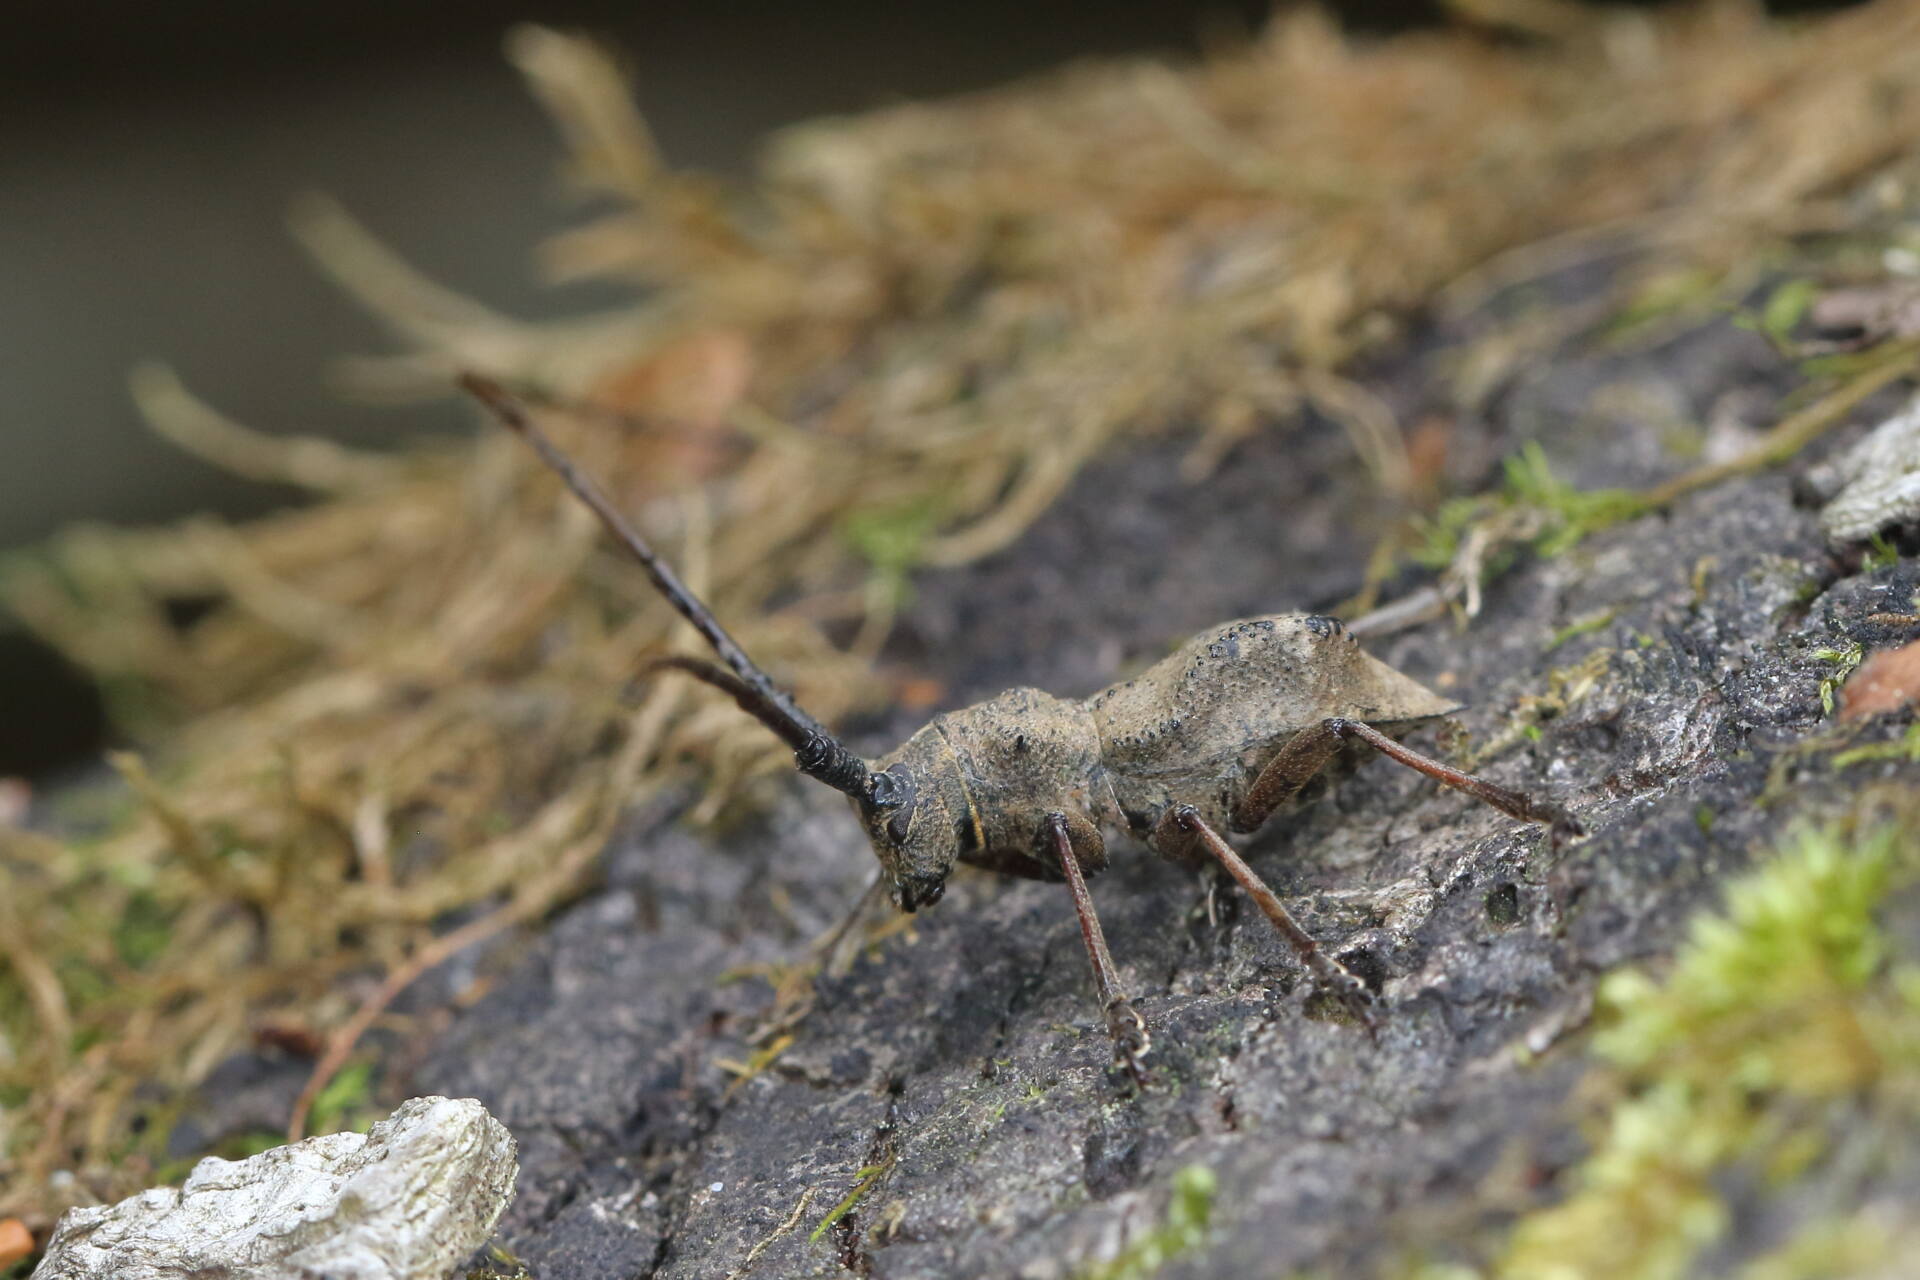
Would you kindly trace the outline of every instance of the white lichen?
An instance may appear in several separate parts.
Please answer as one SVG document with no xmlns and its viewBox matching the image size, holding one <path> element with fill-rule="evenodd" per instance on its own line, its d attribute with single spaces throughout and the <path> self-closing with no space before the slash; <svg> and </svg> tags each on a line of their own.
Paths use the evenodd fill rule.
<svg viewBox="0 0 1920 1280">
<path fill-rule="evenodd" d="M 209 1157 L 198 1164 L 182 1186 L 151 1189 L 112 1206 L 73 1209 L 62 1217 L 31 1280 L 174 1280 L 210 1276 L 243 1280 L 443 1280 L 485 1241 L 513 1194 L 517 1167 L 513 1137 L 478 1102 L 426 1096 L 408 1101 L 365 1134 L 341 1133 L 307 1139 L 236 1162 Z"/>
</svg>

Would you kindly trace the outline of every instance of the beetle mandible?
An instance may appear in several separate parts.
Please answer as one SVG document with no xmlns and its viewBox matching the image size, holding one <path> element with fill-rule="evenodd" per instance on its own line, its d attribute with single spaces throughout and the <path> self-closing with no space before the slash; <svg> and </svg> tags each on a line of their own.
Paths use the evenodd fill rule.
<svg viewBox="0 0 1920 1280">
<path fill-rule="evenodd" d="M 1579 821 L 1560 807 L 1449 767 L 1401 744 L 1399 735 L 1460 707 L 1364 652 L 1337 618 L 1297 613 L 1256 617 L 1209 628 L 1137 676 L 1076 702 L 1025 687 L 935 718 L 892 752 L 868 763 L 808 715 L 756 665 L 595 485 L 543 434 L 520 401 L 490 379 L 467 373 L 460 384 L 531 446 L 642 564 L 657 589 L 707 640 L 724 666 L 686 656 L 661 661 L 722 690 L 793 748 L 798 770 L 850 796 L 896 906 L 909 913 L 938 901 L 956 862 L 1032 879 L 1066 882 L 1075 907 L 1118 1064 L 1140 1082 L 1149 1040 L 1145 1024 L 1122 989 L 1084 879 L 1108 864 L 1103 829 L 1127 832 L 1166 858 L 1193 865 L 1214 859 L 1243 887 L 1313 973 L 1370 1029 L 1375 1025 L 1367 986 L 1310 937 L 1220 832 L 1254 832 L 1349 745 L 1366 746 L 1524 821 L 1549 825 L 1555 840 L 1583 833 Z"/>
</svg>

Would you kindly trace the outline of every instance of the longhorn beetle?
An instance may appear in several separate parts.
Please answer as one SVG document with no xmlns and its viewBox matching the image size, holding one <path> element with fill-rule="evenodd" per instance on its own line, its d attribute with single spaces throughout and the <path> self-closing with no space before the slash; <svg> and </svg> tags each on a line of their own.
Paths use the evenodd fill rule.
<svg viewBox="0 0 1920 1280">
<path fill-rule="evenodd" d="M 1077 702 L 1025 687 L 935 718 L 894 751 L 873 762 L 864 761 L 794 703 L 747 655 L 595 485 L 536 427 L 524 405 L 495 382 L 468 373 L 460 384 L 528 443 L 639 561 L 660 593 L 703 635 L 725 666 L 686 656 L 662 661 L 725 692 L 793 749 L 798 770 L 849 796 L 899 908 L 910 913 L 937 901 L 956 862 L 1032 879 L 1065 882 L 1075 908 L 1118 1064 L 1140 1082 L 1149 1040 L 1145 1024 L 1122 989 L 1084 879 L 1108 864 L 1102 828 L 1124 830 L 1166 858 L 1195 866 L 1212 857 L 1243 887 L 1320 982 L 1372 1029 L 1371 993 L 1351 971 L 1321 949 L 1220 832 L 1253 832 L 1347 747 L 1362 744 L 1521 820 L 1550 826 L 1555 840 L 1583 833 L 1577 820 L 1558 807 L 1462 772 L 1405 747 L 1396 738 L 1420 723 L 1461 708 L 1361 650 L 1336 618 L 1291 612 L 1236 621 L 1204 631 L 1141 674 Z"/>
</svg>

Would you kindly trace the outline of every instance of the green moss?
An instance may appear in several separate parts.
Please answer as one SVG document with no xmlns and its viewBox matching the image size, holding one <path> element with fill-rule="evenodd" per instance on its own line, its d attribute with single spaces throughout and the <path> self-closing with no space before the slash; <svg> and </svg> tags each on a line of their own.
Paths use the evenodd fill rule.
<svg viewBox="0 0 1920 1280">
<path fill-rule="evenodd" d="M 1735 325 L 1761 334 L 1782 354 L 1790 357 L 1795 354 L 1792 335 L 1820 291 L 1820 286 L 1810 278 L 1794 278 L 1775 286 L 1759 311 L 1737 311 L 1732 319 Z"/>
<path fill-rule="evenodd" d="M 848 1214 L 857 1204 L 892 1167 L 892 1159 L 863 1167 L 857 1172 L 855 1184 L 842 1199 L 820 1222 L 809 1235 L 809 1244 L 818 1243 L 828 1230 Z"/>
<path fill-rule="evenodd" d="M 1868 744 L 1835 753 L 1830 761 L 1835 769 L 1844 769 L 1854 764 L 1875 761 L 1900 760 L 1910 762 L 1920 762 L 1920 722 L 1909 726 L 1903 736 L 1894 740 Z"/>
<path fill-rule="evenodd" d="M 1813 657 L 1817 660 L 1832 664 L 1833 670 L 1823 677 L 1819 688 L 1819 692 L 1824 713 L 1831 716 L 1835 706 L 1835 692 L 1860 665 L 1864 657 L 1864 650 L 1858 642 L 1851 642 L 1841 649 L 1824 648 L 1814 652 Z"/>
<path fill-rule="evenodd" d="M 1580 490 L 1555 477 L 1539 443 L 1530 441 L 1503 462 L 1502 483 L 1491 493 L 1444 502 L 1434 516 L 1417 524 L 1418 541 L 1410 553 L 1416 562 L 1436 570 L 1452 565 L 1471 529 L 1489 520 L 1527 529 L 1525 543 L 1541 556 L 1550 557 L 1566 551 L 1591 534 L 1642 513 L 1647 507 L 1638 495 L 1620 489 Z M 1494 556 L 1485 563 L 1486 577 L 1496 576 L 1511 560 Z"/>
<path fill-rule="evenodd" d="M 114 935 L 116 951 L 127 965 L 136 969 L 144 968 L 162 953 L 171 938 L 174 913 L 148 892 L 138 891 L 128 896 Z"/>
<path fill-rule="evenodd" d="M 840 523 L 841 538 L 870 565 L 874 586 L 898 603 L 905 603 L 911 571 L 920 564 L 925 544 L 939 526 L 940 514 L 934 503 L 917 502 L 889 507 L 865 508 L 848 513 Z"/>
<path fill-rule="evenodd" d="M 1621 606 L 1614 606 L 1584 615 L 1555 632 L 1545 647 L 1544 652 L 1552 652 L 1572 640 L 1584 635 L 1598 631 L 1612 621 L 1621 611 Z"/>
<path fill-rule="evenodd" d="M 1887 1223 L 1864 1215 L 1853 1218 L 1812 1223 L 1795 1234 L 1785 1245 L 1741 1270 L 1740 1280 L 1843 1280 L 1848 1277 L 1897 1275 L 1896 1262 L 1901 1256 L 1912 1258 L 1915 1242 L 1910 1233 L 1904 1241 Z"/>
<path fill-rule="evenodd" d="M 1706 266 L 1685 266 L 1654 273 L 1634 289 L 1624 305 L 1604 326 L 1603 337 L 1612 344 L 1627 342 L 1655 325 L 1685 314 L 1711 315 L 1721 295 L 1726 272 Z"/>
<path fill-rule="evenodd" d="M 1718 1188 L 1734 1170 L 1747 1169 L 1770 1187 L 1791 1180 L 1823 1156 L 1829 1142 L 1821 1102 L 1838 1099 L 1861 1107 L 1920 1087 L 1920 1063 L 1911 1052 L 1920 969 L 1896 963 L 1874 913 L 1890 889 L 1915 877 L 1900 829 L 1889 826 L 1859 839 L 1831 830 L 1799 829 L 1776 859 L 1730 887 L 1723 911 L 1698 917 L 1664 982 L 1639 971 L 1618 972 L 1602 982 L 1595 1052 L 1612 1067 L 1619 1093 L 1565 1202 L 1522 1218 L 1492 1274 L 1504 1277 L 1633 1277 L 1656 1280 L 1689 1274 L 1696 1255 L 1726 1230 L 1729 1214 Z M 1764 1276 L 1804 1274 L 1762 1270 Z"/>
<path fill-rule="evenodd" d="M 1875 532 L 1869 535 L 1867 552 L 1862 561 L 1862 572 L 1871 572 L 1894 565 L 1899 561 L 1899 551 L 1883 532 Z"/>
<path fill-rule="evenodd" d="M 481 1266 L 466 1272 L 466 1280 L 531 1280 L 532 1273 L 523 1261 L 502 1246 L 490 1243 L 487 1247 L 488 1256 Z"/>
<path fill-rule="evenodd" d="M 372 1099 L 372 1061 L 364 1059 L 343 1067 L 315 1098 L 311 1110 L 309 1131 L 314 1134 L 337 1132 L 351 1126 L 346 1123 L 353 1114 L 367 1109 Z"/>
<path fill-rule="evenodd" d="M 1180 1169 L 1173 1178 L 1173 1195 L 1162 1224 L 1129 1244 L 1123 1251 L 1111 1259 L 1079 1271 L 1079 1280 L 1145 1280 L 1171 1261 L 1204 1243 L 1218 1186 L 1216 1175 L 1198 1163 Z"/>
</svg>

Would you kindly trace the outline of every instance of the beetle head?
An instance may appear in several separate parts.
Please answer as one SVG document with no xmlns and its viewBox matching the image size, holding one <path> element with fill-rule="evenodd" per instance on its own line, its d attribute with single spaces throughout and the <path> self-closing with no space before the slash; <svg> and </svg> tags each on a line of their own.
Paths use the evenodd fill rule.
<svg viewBox="0 0 1920 1280">
<path fill-rule="evenodd" d="M 953 764 L 937 735 L 923 731 L 876 765 L 871 797 L 856 797 L 853 805 L 890 885 L 891 897 L 900 909 L 911 912 L 937 901 L 972 829 L 970 813 Z"/>
</svg>

